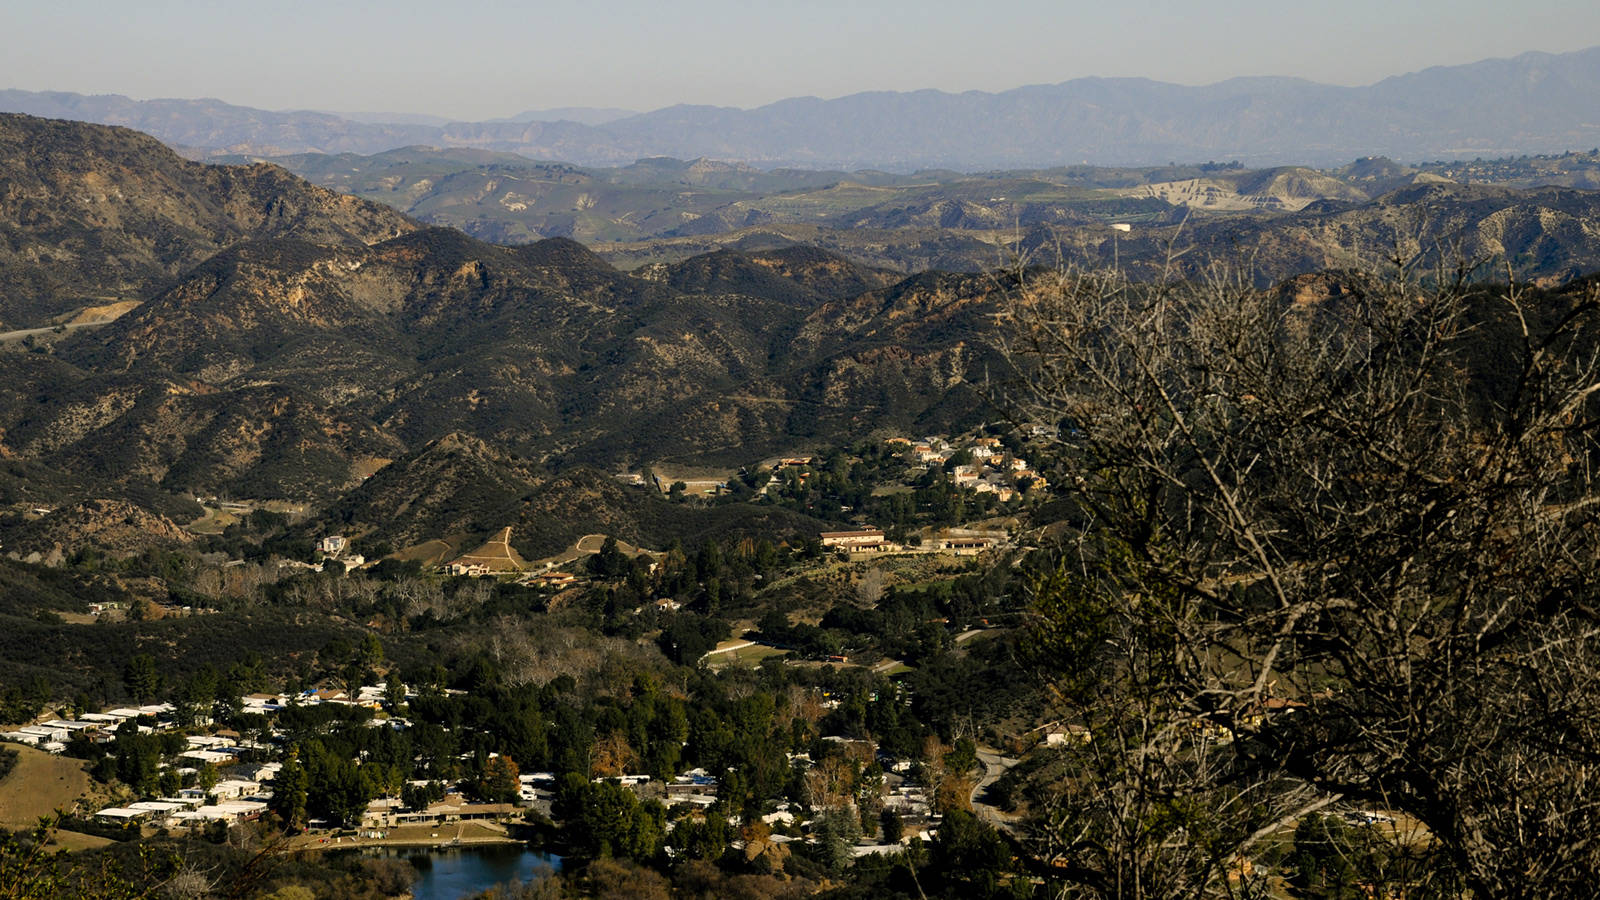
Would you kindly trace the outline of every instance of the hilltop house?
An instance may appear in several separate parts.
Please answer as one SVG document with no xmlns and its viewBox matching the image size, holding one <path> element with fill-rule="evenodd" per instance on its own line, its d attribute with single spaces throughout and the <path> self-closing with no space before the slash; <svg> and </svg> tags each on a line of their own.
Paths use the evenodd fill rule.
<svg viewBox="0 0 1600 900">
<path fill-rule="evenodd" d="M 881 529 L 864 529 L 851 531 L 825 532 L 820 533 L 821 544 L 825 547 L 853 549 L 876 545 L 884 541 L 885 534 Z"/>
</svg>

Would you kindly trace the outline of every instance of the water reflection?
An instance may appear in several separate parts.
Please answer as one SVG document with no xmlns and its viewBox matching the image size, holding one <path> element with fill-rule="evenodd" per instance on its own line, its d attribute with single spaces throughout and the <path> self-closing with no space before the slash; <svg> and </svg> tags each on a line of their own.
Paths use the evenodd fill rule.
<svg viewBox="0 0 1600 900">
<path fill-rule="evenodd" d="M 460 900 L 500 883 L 528 881 L 560 869 L 561 857 L 532 851 L 520 845 L 489 845 L 474 847 L 442 848 L 399 848 L 365 853 L 404 859 L 417 869 L 419 876 L 412 889 L 414 900 Z"/>
</svg>

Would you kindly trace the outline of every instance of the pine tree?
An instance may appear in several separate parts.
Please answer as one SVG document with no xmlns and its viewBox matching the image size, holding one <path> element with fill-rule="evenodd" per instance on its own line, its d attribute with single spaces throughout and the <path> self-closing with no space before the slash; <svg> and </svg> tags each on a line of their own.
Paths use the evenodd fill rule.
<svg viewBox="0 0 1600 900">
<path fill-rule="evenodd" d="M 307 819 L 307 793 L 308 779 L 304 767 L 300 764 L 298 748 L 292 748 L 274 782 L 274 792 L 270 807 L 283 821 L 286 831 L 295 832 L 304 829 Z"/>
<path fill-rule="evenodd" d="M 140 702 L 148 702 L 154 699 L 160 691 L 161 677 L 155 659 L 150 654 L 140 654 L 131 658 L 124 671 L 124 680 L 130 694 Z"/>
</svg>

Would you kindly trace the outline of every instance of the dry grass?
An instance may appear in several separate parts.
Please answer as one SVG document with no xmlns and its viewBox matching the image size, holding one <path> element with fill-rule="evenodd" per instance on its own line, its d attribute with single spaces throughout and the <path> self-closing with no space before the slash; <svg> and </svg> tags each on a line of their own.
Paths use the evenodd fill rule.
<svg viewBox="0 0 1600 900">
<path fill-rule="evenodd" d="M 470 536 L 465 534 L 455 534 L 442 539 L 433 539 L 398 551 L 389 557 L 402 561 L 418 561 L 426 567 L 439 566 L 456 557 L 461 547 Z"/>
<path fill-rule="evenodd" d="M 776 656 L 787 656 L 789 651 L 758 644 L 754 644 L 750 646 L 707 657 L 705 661 L 707 666 L 713 669 L 719 669 L 730 666 L 755 667 L 764 659 Z"/>
<path fill-rule="evenodd" d="M 80 760 L 62 757 L 21 745 L 6 745 L 19 753 L 14 769 L 0 783 L 0 826 L 11 830 L 36 824 L 39 818 L 50 815 L 58 809 L 70 810 L 89 787 L 89 778 Z"/>
<path fill-rule="evenodd" d="M 72 831 L 60 830 L 55 833 L 48 846 L 69 851 L 78 851 L 101 848 L 114 843 L 111 839 Z"/>
<path fill-rule="evenodd" d="M 61 324 L 104 324 L 115 320 L 139 305 L 139 300 L 122 300 L 103 305 L 84 307 L 64 316 L 58 317 L 55 322 Z"/>
</svg>

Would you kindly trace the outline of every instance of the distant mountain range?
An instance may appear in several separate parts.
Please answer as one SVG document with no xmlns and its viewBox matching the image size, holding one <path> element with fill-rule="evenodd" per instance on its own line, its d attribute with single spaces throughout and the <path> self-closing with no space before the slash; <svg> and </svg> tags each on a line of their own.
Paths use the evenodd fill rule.
<svg viewBox="0 0 1600 900">
<path fill-rule="evenodd" d="M 639 114 L 637 110 L 616 108 L 570 107 L 528 110 L 512 116 L 484 120 L 489 123 L 557 122 L 564 121 L 588 125 L 598 125 Z M 451 124 L 454 120 L 447 117 L 417 113 L 317 111 L 326 114 L 366 124 L 389 124 L 443 126 Z"/>
<path fill-rule="evenodd" d="M 936 169 L 898 176 L 879 171 L 760 170 L 741 163 L 653 158 L 622 167 L 581 167 L 484 150 L 408 147 L 377 154 L 300 154 L 279 157 L 223 156 L 213 162 L 243 164 L 269 161 L 323 187 L 387 204 L 425 223 L 458 228 L 482 240 L 512 244 L 548 237 L 568 237 L 594 246 L 605 256 L 621 243 L 682 243 L 757 227 L 814 226 L 855 244 L 834 247 L 864 261 L 903 271 L 991 268 L 997 261 L 995 245 L 1032 226 L 1161 225 L 1189 219 L 1190 230 L 1215 217 L 1272 216 L 1335 204 L 1360 204 L 1412 184 L 1455 182 L 1517 188 L 1600 188 L 1600 154 L 1588 152 L 1405 166 L 1377 156 L 1323 171 L 1294 166 L 1253 169 L 1227 164 L 1145 167 L 1078 166 L 965 174 Z M 952 255 L 951 239 L 968 241 L 968 252 Z M 635 264 L 682 256 L 636 257 Z"/>
<path fill-rule="evenodd" d="M 1251 165 L 1297 164 L 1329 165 L 1372 154 L 1413 161 L 1585 150 L 1600 144 L 1600 51 L 1599 47 L 1566 54 L 1531 53 L 1397 76 L 1363 87 L 1330 86 L 1292 78 L 1239 78 L 1197 88 L 1147 80 L 1088 78 L 999 92 L 868 92 L 835 99 L 793 98 L 753 109 L 681 105 L 635 115 L 623 110 L 574 109 L 532 112 L 497 121 L 438 124 L 420 116 L 390 123 L 318 112 L 270 112 L 209 100 L 134 100 L 122 96 L 0 91 L 0 111 L 130 126 L 194 154 L 376 153 L 408 145 L 470 147 L 589 165 L 611 165 L 656 156 L 736 160 L 762 166 L 985 169 L 1086 163 L 1132 165 L 1236 159 Z"/>
</svg>

